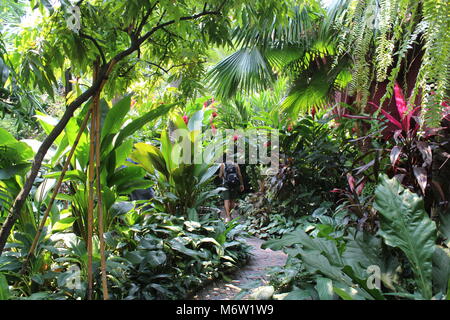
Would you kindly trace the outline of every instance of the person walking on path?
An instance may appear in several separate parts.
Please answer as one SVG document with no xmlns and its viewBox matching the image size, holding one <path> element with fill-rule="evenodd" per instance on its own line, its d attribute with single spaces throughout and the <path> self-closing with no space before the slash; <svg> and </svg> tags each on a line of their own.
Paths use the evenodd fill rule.
<svg viewBox="0 0 450 320">
<path fill-rule="evenodd" d="M 222 178 L 223 183 L 222 183 L 226 190 L 222 191 L 221 195 L 224 201 L 224 206 L 226 215 L 225 222 L 231 221 L 231 212 L 235 205 L 235 199 L 238 197 L 239 193 L 244 191 L 244 185 L 242 176 L 239 165 L 230 161 L 221 164 L 219 173 L 219 177 Z"/>
</svg>

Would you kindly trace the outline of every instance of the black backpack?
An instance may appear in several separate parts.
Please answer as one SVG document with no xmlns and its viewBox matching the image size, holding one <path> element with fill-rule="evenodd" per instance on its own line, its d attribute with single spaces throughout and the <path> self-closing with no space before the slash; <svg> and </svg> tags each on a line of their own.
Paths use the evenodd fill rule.
<svg viewBox="0 0 450 320">
<path fill-rule="evenodd" d="M 236 166 L 232 164 L 225 164 L 224 177 L 225 182 L 225 186 L 230 187 L 228 188 L 233 188 L 241 184 L 238 176 Z"/>
</svg>

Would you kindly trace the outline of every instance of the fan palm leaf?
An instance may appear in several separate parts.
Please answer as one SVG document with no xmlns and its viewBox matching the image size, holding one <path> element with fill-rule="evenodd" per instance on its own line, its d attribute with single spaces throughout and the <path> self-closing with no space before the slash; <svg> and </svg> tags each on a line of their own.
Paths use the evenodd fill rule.
<svg viewBox="0 0 450 320">
<path fill-rule="evenodd" d="M 294 113 L 322 107 L 327 104 L 330 92 L 334 89 L 338 73 L 331 74 L 330 70 L 335 66 L 333 59 L 328 58 L 335 54 L 333 20 L 341 17 L 344 11 L 343 7 L 336 5 L 330 8 L 329 14 L 322 14 L 317 8 L 304 6 L 294 8 L 290 16 L 284 24 L 279 17 L 263 17 L 256 27 L 248 25 L 236 29 L 234 33 L 235 43 L 242 48 L 226 58 L 213 67 L 209 74 L 208 78 L 218 97 L 228 99 L 232 97 L 238 92 L 248 92 L 267 89 L 279 75 L 285 75 L 294 79 L 292 86 L 288 91 L 288 96 L 281 102 L 281 108 L 287 112 Z M 340 4 L 348 2 L 345 0 L 340 0 Z"/>
</svg>

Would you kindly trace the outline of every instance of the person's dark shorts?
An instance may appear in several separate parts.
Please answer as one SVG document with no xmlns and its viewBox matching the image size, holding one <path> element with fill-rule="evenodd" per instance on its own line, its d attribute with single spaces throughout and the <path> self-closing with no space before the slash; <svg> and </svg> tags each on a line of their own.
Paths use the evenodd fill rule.
<svg viewBox="0 0 450 320">
<path fill-rule="evenodd" d="M 221 192 L 220 194 L 223 200 L 233 200 L 237 199 L 239 195 L 239 191 L 238 188 L 227 188 L 227 189 Z"/>
</svg>

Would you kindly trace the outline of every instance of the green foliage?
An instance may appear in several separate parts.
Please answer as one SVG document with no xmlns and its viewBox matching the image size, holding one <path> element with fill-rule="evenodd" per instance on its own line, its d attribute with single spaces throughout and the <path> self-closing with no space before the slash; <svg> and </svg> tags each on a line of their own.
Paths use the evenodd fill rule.
<svg viewBox="0 0 450 320">
<path fill-rule="evenodd" d="M 31 165 L 29 161 L 34 155 L 32 148 L 27 143 L 16 140 L 11 134 L 0 127 L 0 213 L 0 219 L 4 218 L 11 207 L 14 200 L 19 193 L 24 182 L 24 178 Z M 32 201 L 27 201 L 24 209 L 21 213 L 19 220 L 19 229 L 24 230 L 28 224 L 35 226 L 36 222 L 36 218 L 33 211 Z"/>
<path fill-rule="evenodd" d="M 431 283 L 432 263 L 432 258 L 434 250 L 436 237 L 436 229 L 435 225 L 428 216 L 423 207 L 423 200 L 409 191 L 404 189 L 396 179 L 387 179 L 387 177 L 382 177 L 380 184 L 375 193 L 375 207 L 381 215 L 381 224 L 379 233 L 388 245 L 400 248 L 405 254 L 410 262 L 416 278 L 417 285 L 424 298 L 429 299 L 432 297 Z"/>
<path fill-rule="evenodd" d="M 212 161 L 218 156 L 211 142 L 207 141 L 205 145 L 201 145 L 200 135 L 203 119 L 203 111 L 199 110 L 192 116 L 187 125 L 182 121 L 176 120 L 174 131 L 177 136 L 173 135 L 167 130 L 162 131 L 160 141 L 160 148 L 144 143 L 135 144 L 135 149 L 130 157 L 149 173 L 155 175 L 161 194 L 163 204 L 168 212 L 185 215 L 191 210 L 195 210 L 207 200 L 212 197 L 217 195 L 222 188 L 208 191 L 207 187 L 216 172 L 219 166 Z M 199 154 L 203 159 L 196 159 Z"/>
<path fill-rule="evenodd" d="M 137 245 L 129 247 L 124 256 L 132 262 L 127 285 L 128 291 L 125 299 L 176 299 L 185 298 L 206 281 L 217 278 L 241 265 L 248 257 L 245 244 L 236 237 L 239 231 L 234 225 L 227 229 L 223 222 L 204 216 L 198 222 L 159 213 L 152 215 L 147 222 L 148 226 L 143 228 L 141 233 L 137 234 Z"/>
<path fill-rule="evenodd" d="M 150 187 L 151 182 L 143 179 L 146 171 L 137 167 L 123 167 L 126 163 L 126 159 L 132 150 L 132 141 L 130 137 L 143 126 L 167 113 L 175 105 L 160 105 L 126 124 L 131 98 L 127 95 L 116 103 L 110 108 L 106 101 L 101 101 L 102 114 L 101 125 L 101 165 L 100 169 L 103 188 L 103 201 L 105 217 L 105 231 L 113 226 L 114 215 L 112 211 L 113 205 L 122 196 L 126 196 L 134 190 Z M 67 186 L 67 191 L 58 195 L 58 200 L 71 201 L 71 213 L 76 219 L 75 223 L 77 234 L 86 238 L 85 227 L 87 222 L 88 172 L 89 146 L 88 139 L 89 127 L 82 134 L 69 168 L 64 180 Z M 80 129 L 81 123 L 91 104 L 87 103 L 81 113 L 70 121 L 65 130 L 65 134 L 56 139 L 57 150 L 52 159 L 53 171 L 46 174 L 45 179 L 57 179 L 60 175 L 60 167 L 64 162 L 75 139 Z M 39 115 L 38 120 L 47 132 L 52 130 L 55 120 L 47 116 Z"/>
<path fill-rule="evenodd" d="M 333 88 L 344 88 L 342 72 L 347 65 L 344 58 L 338 65 L 332 65 L 332 57 L 335 53 L 332 22 L 345 7 L 341 8 L 327 14 L 321 9 L 316 1 L 311 1 L 306 4 L 299 6 L 286 7 L 288 12 L 283 16 L 272 13 L 264 16 L 259 16 L 259 25 L 252 26 L 250 22 L 254 18 L 250 11 L 244 22 L 243 26 L 239 26 L 233 34 L 237 43 L 241 46 L 239 50 L 224 59 L 211 69 L 208 78 L 215 89 L 217 95 L 225 100 L 230 98 L 240 91 L 251 92 L 268 88 L 279 73 L 294 80 L 286 98 L 279 102 L 285 111 L 295 116 L 300 112 L 309 111 L 313 108 L 324 108 L 330 100 L 330 94 Z"/>
<path fill-rule="evenodd" d="M 297 217 L 311 212 L 318 207 L 322 202 L 334 200 L 335 194 L 329 193 L 332 189 L 345 184 L 344 172 L 345 166 L 354 154 L 352 147 L 344 144 L 345 131 L 332 130 L 329 125 L 329 120 L 323 119 L 315 121 L 309 117 L 304 117 L 289 131 L 285 131 L 280 138 L 280 149 L 282 157 L 278 174 L 266 179 L 267 192 L 266 194 L 272 205 L 278 207 L 277 211 L 287 216 L 291 215 Z"/>
<path fill-rule="evenodd" d="M 449 256 L 447 247 L 437 242 L 437 231 L 435 225 L 425 212 L 423 199 L 405 189 L 394 179 L 390 180 L 382 177 L 376 191 L 375 206 L 381 216 L 380 221 L 380 229 L 377 234 L 371 234 L 365 231 L 355 229 L 349 219 L 343 230 L 335 217 L 324 216 L 320 220 L 322 224 L 302 224 L 293 232 L 287 233 L 280 239 L 270 239 L 262 247 L 277 250 L 283 249 L 289 256 L 286 267 L 273 270 L 271 280 L 279 292 L 302 294 L 303 298 L 318 299 L 334 299 L 338 296 L 342 299 L 390 299 L 394 298 L 423 299 L 445 299 L 450 274 L 448 268 Z M 377 281 L 382 285 L 378 288 Z"/>
<path fill-rule="evenodd" d="M 10 293 L 9 289 L 8 284 L 4 275 L 0 274 L 0 300 L 8 300 L 10 297 Z"/>
<path fill-rule="evenodd" d="M 206 281 L 219 278 L 243 264 L 249 257 L 248 248 L 240 237 L 241 229 L 235 224 L 226 225 L 221 221 L 209 216 L 202 216 L 198 222 L 160 212 L 153 209 L 145 215 L 134 208 L 133 204 L 123 202 L 123 207 L 117 214 L 115 229 L 105 234 L 108 260 L 107 267 L 111 299 L 180 299 L 185 298 Z M 30 274 L 22 276 L 18 274 L 22 260 L 27 253 L 32 240 L 31 235 L 16 234 L 16 241 L 9 244 L 11 251 L 0 258 L 0 294 L 0 298 L 11 295 L 20 299 L 79 299 L 85 297 L 87 285 L 86 267 L 87 263 L 87 254 L 85 242 L 70 231 L 51 236 L 44 234 L 37 252 L 37 258 L 33 260 Z M 98 266 L 100 262 L 98 238 L 94 238 L 93 260 L 94 266 Z M 6 282 L 1 281 L 5 275 L 8 282 L 16 281 L 18 285 L 10 292 Z M 96 282 L 100 282 L 100 275 L 95 271 L 94 276 Z M 95 291 L 95 297 L 100 297 L 100 291 Z"/>
</svg>

